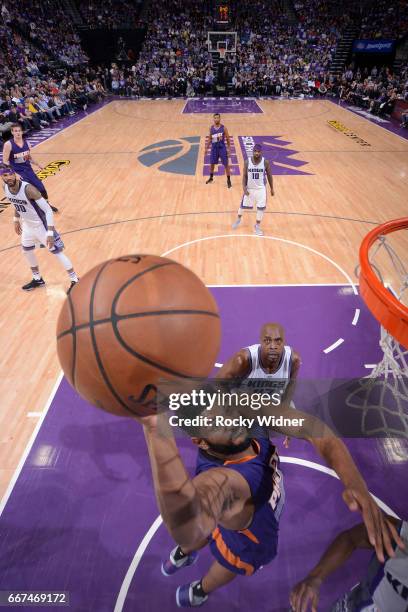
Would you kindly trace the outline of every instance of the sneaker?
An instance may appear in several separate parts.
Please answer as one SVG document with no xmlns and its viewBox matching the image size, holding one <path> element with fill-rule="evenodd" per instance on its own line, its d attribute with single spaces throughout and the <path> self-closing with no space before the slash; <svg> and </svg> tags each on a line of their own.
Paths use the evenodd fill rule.
<svg viewBox="0 0 408 612">
<path fill-rule="evenodd" d="M 241 222 L 241 218 L 239 216 L 236 221 L 232 224 L 232 228 L 233 230 L 237 229 Z"/>
<path fill-rule="evenodd" d="M 257 223 L 254 227 L 254 232 L 259 236 L 263 236 L 264 234 L 263 230 L 261 228 Z"/>
<path fill-rule="evenodd" d="M 204 596 L 198 594 L 194 592 L 196 587 L 200 584 L 200 581 L 196 581 L 189 584 L 183 585 L 178 587 L 176 593 L 176 601 L 178 607 L 198 607 L 204 604 L 208 599 L 208 595 L 205 594 Z"/>
<path fill-rule="evenodd" d="M 212 183 L 213 182 L 213 178 L 211 176 L 206 182 L 206 184 Z"/>
<path fill-rule="evenodd" d="M 194 551 L 187 555 L 182 555 L 181 550 L 179 546 L 176 546 L 171 552 L 168 559 L 162 563 L 161 570 L 162 574 L 166 576 L 170 576 L 177 572 L 180 569 L 192 565 L 196 562 L 198 557 L 198 553 Z"/>
<path fill-rule="evenodd" d="M 25 291 L 31 291 L 39 287 L 41 287 L 45 286 L 45 282 L 41 277 L 39 280 L 33 279 L 28 283 L 21 288 Z"/>
<path fill-rule="evenodd" d="M 78 281 L 71 281 L 71 283 L 69 287 L 68 286 L 67 295 L 69 295 L 71 293 L 72 289 L 72 287 L 76 287 L 74 286 L 78 284 Z"/>
<path fill-rule="evenodd" d="M 52 210 L 54 213 L 58 213 L 59 211 L 59 209 L 54 206 L 50 205 Z"/>
</svg>

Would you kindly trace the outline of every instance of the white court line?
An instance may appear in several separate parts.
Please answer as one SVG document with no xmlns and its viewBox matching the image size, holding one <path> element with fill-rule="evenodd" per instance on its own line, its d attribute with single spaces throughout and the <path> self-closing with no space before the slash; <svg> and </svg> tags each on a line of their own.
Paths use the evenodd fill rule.
<svg viewBox="0 0 408 612">
<path fill-rule="evenodd" d="M 220 368 L 224 365 L 220 363 L 219 363 L 215 363 L 214 366 L 218 368 Z"/>
<path fill-rule="evenodd" d="M 181 248 L 204 241 L 213 240 L 221 238 L 252 238 L 266 240 L 271 240 L 300 247 L 321 257 L 330 263 L 346 278 L 348 283 L 352 288 L 355 295 L 358 295 L 356 287 L 353 281 L 346 271 L 337 263 L 326 255 L 313 248 L 298 242 L 272 236 L 259 236 L 252 234 L 227 234 L 225 235 L 207 236 L 183 243 L 172 248 L 163 253 L 162 257 L 168 256 L 168 255 Z"/>
<path fill-rule="evenodd" d="M 161 515 L 159 515 L 155 520 L 147 532 L 139 545 L 126 574 L 120 589 L 116 602 L 114 612 L 121 612 L 123 608 L 130 585 L 134 575 L 139 565 L 145 551 L 151 540 L 160 526 L 163 522 Z"/>
<path fill-rule="evenodd" d="M 364 368 L 369 369 L 373 369 L 378 365 L 376 364 L 364 364 Z"/>
<path fill-rule="evenodd" d="M 122 612 L 130 586 L 136 571 L 139 565 L 143 555 L 152 539 L 163 522 L 160 514 L 155 520 L 143 538 L 138 547 L 122 583 L 115 605 L 114 612 Z M 304 459 L 294 457 L 280 456 L 280 461 L 283 463 L 294 464 L 313 469 L 339 479 L 338 475 L 331 469 L 326 466 Z M 400 518 L 391 509 L 391 508 L 371 493 L 370 494 L 383 511 L 398 519 Z"/>
<path fill-rule="evenodd" d="M 33 418 L 40 417 L 42 416 L 43 412 L 28 412 L 27 415 L 27 417 Z"/>
<path fill-rule="evenodd" d="M 24 464 L 33 445 L 50 407 L 63 377 L 63 372 L 61 371 L 58 376 L 41 416 L 32 434 L 22 455 L 18 465 L 0 503 L 0 518 L 11 494 L 24 465 Z"/>
<path fill-rule="evenodd" d="M 344 342 L 344 338 L 340 338 L 331 345 L 322 351 L 326 354 L 334 350 Z"/>
<path fill-rule="evenodd" d="M 352 323 L 353 326 L 357 325 L 357 323 L 359 319 L 360 313 L 360 309 L 356 308 L 355 311 L 354 317 Z"/>
</svg>

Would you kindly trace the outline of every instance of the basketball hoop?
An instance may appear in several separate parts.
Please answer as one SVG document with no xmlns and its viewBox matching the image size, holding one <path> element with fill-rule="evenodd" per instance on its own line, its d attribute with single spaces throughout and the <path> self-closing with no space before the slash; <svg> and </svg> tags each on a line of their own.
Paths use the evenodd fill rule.
<svg viewBox="0 0 408 612">
<path fill-rule="evenodd" d="M 383 360 L 375 366 L 369 376 L 360 380 L 357 388 L 350 393 L 346 400 L 347 407 L 361 410 L 361 428 L 363 433 L 370 436 L 377 435 L 408 437 L 408 269 L 387 236 L 408 229 L 408 217 L 386 222 L 375 228 L 364 238 L 360 248 L 360 294 L 373 315 L 381 325 L 380 339 L 379 343 L 383 353 Z M 384 282 L 385 275 L 381 273 L 380 256 L 388 274 L 392 274 L 397 285 L 393 289 Z M 401 234 L 403 252 L 408 252 L 404 243 L 406 236 Z"/>
</svg>

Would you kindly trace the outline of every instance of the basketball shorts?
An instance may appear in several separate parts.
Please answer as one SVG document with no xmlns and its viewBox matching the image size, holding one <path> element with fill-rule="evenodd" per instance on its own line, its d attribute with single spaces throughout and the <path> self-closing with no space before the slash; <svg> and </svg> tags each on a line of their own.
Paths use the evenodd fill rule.
<svg viewBox="0 0 408 612">
<path fill-rule="evenodd" d="M 277 556 L 278 543 L 279 521 L 285 502 L 285 494 L 282 475 L 279 471 L 281 478 L 281 494 L 274 502 L 274 510 L 270 503 L 266 503 L 256 510 L 249 528 L 241 531 L 235 531 L 219 526 L 212 532 L 209 544 L 211 553 L 222 566 L 234 573 L 249 576 L 272 561 Z"/>
<path fill-rule="evenodd" d="M 259 189 L 249 189 L 249 195 L 244 195 L 241 202 L 241 206 L 239 206 L 243 209 L 253 209 L 255 205 L 256 209 L 264 209 L 266 206 L 266 187 Z"/>
<path fill-rule="evenodd" d="M 228 157 L 226 148 L 225 144 L 222 143 L 218 144 L 211 144 L 210 164 L 218 164 L 220 160 L 223 165 L 226 166 L 228 162 Z"/>
<path fill-rule="evenodd" d="M 21 242 L 23 250 L 26 251 L 33 250 L 37 246 L 47 246 L 47 231 L 42 223 L 35 224 L 22 221 L 22 227 Z M 63 251 L 64 247 L 64 244 L 59 233 L 54 230 L 54 246 L 51 250 L 52 254 L 56 254 Z"/>
</svg>

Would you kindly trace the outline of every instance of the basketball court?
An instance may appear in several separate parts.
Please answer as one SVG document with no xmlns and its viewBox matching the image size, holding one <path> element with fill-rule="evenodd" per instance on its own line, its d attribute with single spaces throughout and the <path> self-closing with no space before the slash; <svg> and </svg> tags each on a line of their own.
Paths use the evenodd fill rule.
<svg viewBox="0 0 408 612">
<path fill-rule="evenodd" d="M 222 345 L 214 370 L 239 348 L 256 342 L 262 322 L 277 319 L 286 329 L 286 342 L 302 355 L 301 379 L 336 379 L 365 377 L 381 359 L 380 327 L 360 296 L 356 272 L 360 243 L 376 225 L 407 215 L 408 141 L 390 122 L 379 123 L 329 100 L 213 99 L 178 100 L 111 100 L 63 127 L 44 133 L 34 142 L 36 159 L 50 170 L 45 182 L 52 203 L 60 209 L 56 223 L 79 275 L 106 259 L 130 253 L 163 254 L 189 267 L 211 288 L 221 311 Z M 8 206 L 0 212 L 2 276 L 1 360 L 0 467 L 0 493 L 1 589 L 69 590 L 72 609 L 103 611 L 177 609 L 174 596 L 177 585 L 199 577 L 209 563 L 209 553 L 203 550 L 197 565 L 167 580 L 160 572 L 160 562 L 173 545 L 158 514 L 141 427 L 99 411 L 85 403 L 62 377 L 56 353 L 55 324 L 65 296 L 66 280 L 57 263 L 45 252 L 38 253 L 47 288 L 27 295 L 19 289 L 27 279 L 27 267 L 14 231 Z M 213 595 L 206 605 L 208 610 L 243 610 L 255 604 L 260 612 L 287 611 L 289 590 L 315 561 L 335 534 L 358 521 L 341 502 L 341 484 L 308 444 L 293 440 L 287 450 L 278 439 L 287 495 L 277 559 L 249 580 L 241 578 Z M 349 447 L 371 491 L 388 512 L 406 519 L 408 446 L 406 438 L 351 439 Z M 254 234 L 255 213 L 245 213 L 239 230 L 231 230 L 241 198 L 242 164 L 254 143 L 261 143 L 274 175 L 275 197 L 268 196 L 263 238 Z M 232 138 L 232 189 L 228 189 L 221 169 L 208 186 L 209 160 L 204 151 L 212 112 L 219 112 Z M 362 576 L 369 553 L 360 553 L 322 589 L 322 610 Z M 192 471 L 196 452 L 187 439 L 180 444 L 187 467 Z M 397 286 L 393 266 L 384 258 L 380 269 L 386 284 Z M 408 253 L 408 234 L 403 230 L 392 236 L 398 253 Z"/>
</svg>

